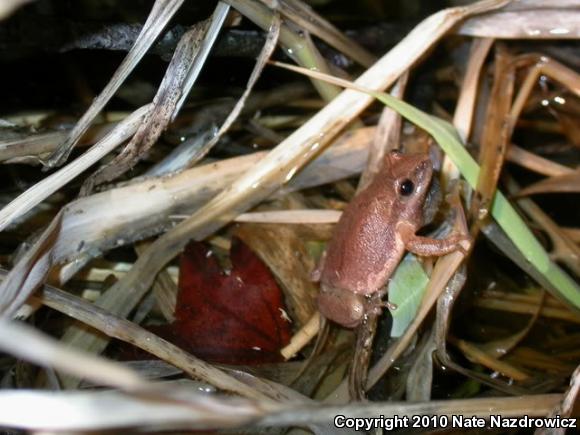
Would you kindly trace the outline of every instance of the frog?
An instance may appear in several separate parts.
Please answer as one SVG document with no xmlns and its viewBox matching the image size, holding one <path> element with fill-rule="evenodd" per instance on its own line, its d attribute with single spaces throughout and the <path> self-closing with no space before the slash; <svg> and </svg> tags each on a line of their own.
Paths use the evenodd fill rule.
<svg viewBox="0 0 580 435">
<path fill-rule="evenodd" d="M 440 256 L 458 250 L 466 252 L 470 245 L 469 235 L 452 233 L 444 239 L 435 239 L 416 234 L 425 224 L 424 204 L 429 200 L 429 189 L 433 179 L 434 170 L 432 161 L 428 153 L 405 154 L 398 151 L 392 151 L 385 156 L 382 167 L 368 186 L 359 192 L 344 210 L 334 229 L 332 237 L 312 277 L 321 284 L 317 302 L 320 313 L 326 318 L 346 328 L 355 328 L 362 322 L 369 310 L 380 311 L 385 307 L 396 308 L 388 303 L 369 303 L 369 301 L 379 301 L 386 292 L 386 284 L 404 255 L 408 251 L 423 257 Z"/>
</svg>

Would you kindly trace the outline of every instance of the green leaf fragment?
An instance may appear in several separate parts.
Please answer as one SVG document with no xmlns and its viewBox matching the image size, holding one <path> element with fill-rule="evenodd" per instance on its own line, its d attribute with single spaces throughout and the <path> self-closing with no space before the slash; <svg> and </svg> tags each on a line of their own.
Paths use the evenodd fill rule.
<svg viewBox="0 0 580 435">
<path fill-rule="evenodd" d="M 393 322 L 391 332 L 391 337 L 400 337 L 404 333 L 408 326 L 414 319 L 421 304 L 429 279 L 416 257 L 412 254 L 407 254 L 401 262 L 393 275 L 388 287 L 388 299 L 390 303 L 395 304 L 397 308 L 391 311 Z"/>
</svg>

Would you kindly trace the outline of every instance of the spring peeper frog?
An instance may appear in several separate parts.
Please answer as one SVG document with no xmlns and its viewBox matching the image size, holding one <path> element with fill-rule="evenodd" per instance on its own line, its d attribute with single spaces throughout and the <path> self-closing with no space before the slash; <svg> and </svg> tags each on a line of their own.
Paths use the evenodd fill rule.
<svg viewBox="0 0 580 435">
<path fill-rule="evenodd" d="M 421 256 L 441 256 L 457 249 L 467 249 L 469 245 L 468 238 L 463 235 L 454 234 L 443 240 L 427 238 L 415 234 L 423 225 L 423 207 L 433 175 L 432 162 L 427 154 L 414 154 L 406 155 L 394 151 L 385 157 L 384 166 L 369 185 L 354 198 L 344 211 L 336 226 L 331 240 L 317 270 L 313 274 L 314 280 L 320 280 L 319 309 L 323 316 L 347 328 L 354 328 L 363 320 L 370 296 L 382 291 L 391 275 L 407 250 Z"/>
</svg>

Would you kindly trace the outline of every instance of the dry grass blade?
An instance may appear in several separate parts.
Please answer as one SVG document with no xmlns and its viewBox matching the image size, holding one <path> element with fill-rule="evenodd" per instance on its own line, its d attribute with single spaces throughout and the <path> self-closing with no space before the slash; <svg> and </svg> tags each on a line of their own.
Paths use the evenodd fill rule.
<svg viewBox="0 0 580 435">
<path fill-rule="evenodd" d="M 476 236 L 480 223 L 488 217 L 495 193 L 497 189 L 497 185 L 512 132 L 512 127 L 506 120 L 509 116 L 515 80 L 515 73 L 512 63 L 512 58 L 501 46 L 497 46 L 495 61 L 494 81 L 486 114 L 485 128 L 481 144 L 479 159 L 481 167 L 478 177 L 476 192 L 472 200 L 470 214 L 475 223 L 471 231 L 472 238 Z"/>
<path fill-rule="evenodd" d="M 518 197 L 544 193 L 576 193 L 580 192 L 580 170 L 575 171 L 567 174 L 553 176 L 532 184 L 521 189 L 517 194 Z"/>
<path fill-rule="evenodd" d="M 295 26 L 286 24 L 282 22 L 280 28 L 280 32 L 279 39 L 288 56 L 300 65 L 306 68 L 310 68 L 325 72 L 329 72 L 328 66 L 325 60 L 315 46 L 309 34 L 296 28 Z M 229 4 L 250 20 L 263 29 L 267 31 L 278 11 L 274 11 L 257 1 L 227 0 Z M 312 83 L 324 100 L 329 101 L 338 95 L 340 89 L 332 85 L 319 80 L 313 80 Z"/>
<path fill-rule="evenodd" d="M 557 224 L 536 204 L 530 198 L 519 198 L 518 203 L 519 207 L 549 236 L 553 245 L 550 254 L 551 258 L 557 261 L 561 261 L 565 264 L 578 275 L 580 276 L 580 247 L 570 240 Z M 508 178 L 506 184 L 509 192 L 513 194 L 517 194 L 522 191 L 519 190 L 516 182 Z"/>
<path fill-rule="evenodd" d="M 500 360 L 498 358 L 483 350 L 480 347 L 466 341 L 449 337 L 449 341 L 458 347 L 469 360 L 489 368 L 517 381 L 523 381 L 529 378 L 529 377 L 526 373 L 510 364 Z"/>
<path fill-rule="evenodd" d="M 20 163 L 34 165 L 41 164 L 46 156 L 57 148 L 60 143 L 67 138 L 68 130 L 59 130 L 50 132 L 34 134 L 26 134 L 24 137 L 0 141 L 0 160 L 3 163 Z M 78 146 L 82 146 L 91 145 L 100 141 L 115 128 L 118 122 L 108 122 L 91 126 L 84 135 Z M 108 113 L 106 117 L 111 117 Z"/>
<path fill-rule="evenodd" d="M 471 135 L 474 114 L 476 107 L 476 99 L 478 94 L 481 71 L 485 60 L 494 42 L 493 38 L 475 38 L 472 43 L 466 70 L 461 86 L 460 93 L 454 113 L 453 124 L 459 132 L 461 138 L 464 142 L 468 141 Z M 450 178 L 458 178 L 458 173 Z M 451 164 L 448 158 L 445 159 Z"/>
<path fill-rule="evenodd" d="M 512 144 L 508 147 L 507 159 L 511 162 L 515 163 L 530 170 L 543 175 L 553 177 L 569 174 L 573 172 L 573 169 L 537 155 Z"/>
<path fill-rule="evenodd" d="M 280 17 L 276 14 L 272 18 L 272 22 L 264 45 L 262 49 L 243 93 L 215 135 L 200 148 L 195 154 L 190 157 L 189 166 L 202 159 L 230 128 L 241 112 L 255 84 L 275 49 L 277 44 L 281 25 Z"/>
<path fill-rule="evenodd" d="M 556 394 L 549 395 L 534 395 L 510 398 L 501 397 L 457 400 L 434 401 L 418 403 L 369 402 L 365 403 L 357 403 L 340 406 L 331 406 L 304 408 L 298 413 L 291 412 L 278 414 L 278 420 L 275 416 L 263 419 L 261 423 L 267 425 L 274 421 L 285 420 L 290 424 L 299 425 L 304 422 L 312 422 L 333 421 L 337 415 L 347 415 L 351 417 L 367 417 L 374 418 L 379 415 L 388 418 L 396 416 L 425 415 L 464 415 L 486 417 L 493 415 L 501 415 L 505 417 L 526 415 L 533 416 L 546 416 L 550 411 L 552 406 L 559 403 L 562 399 L 562 395 Z"/>
<path fill-rule="evenodd" d="M 247 386 L 243 383 L 231 377 L 222 371 L 196 358 L 174 345 L 133 323 L 124 319 L 112 315 L 106 311 L 79 298 L 54 288 L 46 286 L 40 298 L 42 303 L 84 323 L 107 335 L 132 344 L 181 369 L 186 373 L 195 378 L 200 379 L 223 390 L 233 392 L 249 398 L 269 400 L 269 398 Z"/>
<path fill-rule="evenodd" d="M 522 395 L 530 393 L 527 390 L 518 386 L 504 383 L 478 371 L 463 367 L 453 360 L 447 349 L 447 340 L 451 324 L 452 314 L 452 310 L 459 295 L 462 290 L 467 278 L 465 269 L 456 273 L 452 279 L 445 292 L 441 294 L 437 302 L 437 309 L 435 327 L 435 338 L 437 350 L 437 357 L 441 364 L 468 378 L 508 395 Z"/>
<path fill-rule="evenodd" d="M 87 130 L 94 119 L 103 108 L 118 89 L 162 31 L 167 23 L 177 11 L 183 2 L 183 0 L 156 0 L 145 24 L 144 25 L 138 38 L 131 50 L 127 55 L 109 82 L 75 126 L 64 143 L 52 154 L 46 165 L 52 167 L 60 165 L 68 156 L 75 145 Z"/>
<path fill-rule="evenodd" d="M 537 303 L 526 303 L 509 301 L 498 299 L 483 298 L 476 300 L 475 305 L 482 308 L 522 314 L 534 315 L 537 310 Z M 555 319 L 563 320 L 574 323 L 580 323 L 580 316 L 564 307 L 559 308 L 549 307 L 543 307 L 540 311 L 540 316 Z"/>
<path fill-rule="evenodd" d="M 40 163 L 39 155 L 53 150 L 56 144 L 60 142 L 66 138 L 67 133 L 63 131 L 57 131 L 55 132 L 44 133 L 33 135 L 29 135 L 25 137 L 0 141 L 0 160 L 3 163 L 24 162 L 28 162 L 37 164 Z"/>
<path fill-rule="evenodd" d="M 476 107 L 480 76 L 486 58 L 495 40 L 491 38 L 474 39 L 471 47 L 467 66 L 461 87 L 453 118 L 453 124 L 461 138 L 465 142 L 471 137 L 472 129 Z M 445 155 L 442 166 L 443 180 L 444 187 L 452 180 L 460 179 L 460 172 L 449 156 Z"/>
<path fill-rule="evenodd" d="M 318 311 L 304 324 L 304 326 L 293 335 L 289 344 L 280 351 L 285 359 L 290 359 L 311 341 L 318 333 L 320 329 L 320 315 Z"/>
<path fill-rule="evenodd" d="M 174 315 L 177 298 L 178 288 L 169 271 L 165 269 L 158 274 L 153 285 L 153 296 L 154 294 L 156 304 L 167 322 L 173 322 L 175 319 Z M 135 251 L 139 254 L 145 250 L 148 245 L 145 243 L 135 245 Z"/>
<path fill-rule="evenodd" d="M 100 431 L 108 429 L 117 432 L 137 427 L 145 427 L 149 430 L 188 429 L 213 429 L 246 425 L 273 407 L 257 402 L 224 397 L 211 397 L 189 389 L 172 387 L 170 391 L 159 386 L 155 396 L 147 395 L 130 395 L 115 391 L 91 392 L 71 392 L 25 391 L 3 390 L 0 394 L 0 425 L 45 433 L 49 431 L 72 433 Z M 30 409 L 34 409 L 34 418 L 30 418 Z"/>
<path fill-rule="evenodd" d="M 118 429 L 132 427 L 146 427 L 150 429 L 209 429 L 226 426 L 231 428 L 252 423 L 251 426 L 266 427 L 304 426 L 313 423 L 332 423 L 337 415 L 346 415 L 359 418 L 382 416 L 387 419 L 401 416 L 466 415 L 487 418 L 494 414 L 509 417 L 527 415 L 531 417 L 547 416 L 562 401 L 562 394 L 552 394 L 507 398 L 501 397 L 460 400 L 435 401 L 411 404 L 386 402 L 361 403 L 344 406 L 319 406 L 273 405 L 239 399 L 206 397 L 182 388 L 173 392 L 166 394 L 167 400 L 153 400 L 146 396 L 128 396 L 115 392 L 90 393 L 86 392 L 67 392 L 59 393 L 39 391 L 35 392 L 27 391 L 18 392 L 4 391 L 0 393 L 0 425 L 27 429 L 47 429 L 61 431 Z M 28 411 L 31 407 L 36 410 L 36 418 L 31 419 Z M 86 409 L 95 409 L 101 411 L 87 415 Z M 337 433 L 334 427 L 334 432 L 320 431 L 315 433 Z M 27 412 L 8 412 L 25 409 Z"/>
<path fill-rule="evenodd" d="M 573 70 L 558 62 L 548 57 L 535 54 L 520 56 L 518 59 L 519 66 L 531 66 L 531 67 L 518 93 L 512 106 L 510 122 L 514 125 L 522 112 L 523 108 L 540 76 L 545 75 L 560 83 L 564 86 L 571 92 L 580 97 L 580 75 Z"/>
<path fill-rule="evenodd" d="M 0 21 L 8 17 L 19 8 L 27 3 L 31 2 L 33 0 L 5 0 L 0 3 Z"/>
<path fill-rule="evenodd" d="M 189 93 L 201 71 L 205 63 L 221 29 L 224 24 L 229 12 L 230 6 L 219 0 L 210 19 L 209 25 L 200 46 L 193 63 L 187 74 L 181 95 L 174 111 L 172 119 L 173 121 L 183 105 Z"/>
<path fill-rule="evenodd" d="M 0 232 L 24 214 L 39 204 L 44 200 L 83 172 L 130 137 L 135 133 L 151 109 L 150 105 L 142 107 L 131 114 L 120 123 L 107 135 L 82 155 L 69 164 L 39 182 L 20 195 L 0 210 Z"/>
<path fill-rule="evenodd" d="M 235 222 L 258 223 L 298 224 L 322 224 L 337 223 L 341 215 L 341 211 L 331 210 L 285 210 L 245 213 L 241 214 L 235 218 Z"/>
<path fill-rule="evenodd" d="M 564 398 L 560 405 L 553 410 L 552 415 L 565 415 L 570 416 L 574 414 L 575 404 L 577 404 L 580 391 L 580 367 L 577 367 L 572 376 L 570 383 L 570 387 L 566 393 L 565 392 Z"/>
<path fill-rule="evenodd" d="M 540 315 L 542 307 L 545 305 L 546 298 L 545 291 L 540 291 L 539 298 L 537 301 L 537 307 L 535 313 L 533 314 L 525 327 L 519 331 L 507 337 L 490 341 L 478 346 L 487 353 L 499 358 L 511 351 L 527 336 L 535 324 Z"/>
<path fill-rule="evenodd" d="M 119 364 L 94 355 L 86 354 L 67 347 L 61 343 L 33 329 L 27 325 L 1 319 L 0 349 L 8 354 L 43 366 L 52 368 L 105 385 L 125 389 L 133 389 L 146 386 L 146 382 L 140 378 L 131 370 Z"/>
<path fill-rule="evenodd" d="M 580 9 L 577 2 L 565 0 L 525 0 L 514 2 L 503 10 L 494 12 L 486 15 L 468 20 L 458 29 L 457 34 L 475 37 L 489 37 L 499 39 L 575 39 L 580 38 Z"/>
<path fill-rule="evenodd" d="M 302 28 L 313 34 L 367 68 L 371 66 L 377 59 L 365 49 L 342 33 L 342 32 L 318 14 L 311 8 L 300 0 L 284 0 L 280 1 L 260 0 L 261 2 L 270 7 L 275 8 L 284 16 L 293 21 Z"/>
<path fill-rule="evenodd" d="M 402 122 L 401 116 L 395 111 L 385 106 L 381 114 L 372 146 L 369 152 L 369 158 L 365 169 L 361 175 L 357 189 L 359 192 L 369 184 L 382 167 L 385 155 L 389 151 L 398 147 Z M 391 95 L 402 100 L 408 80 L 409 75 L 407 71 L 399 79 L 391 91 Z"/>
<path fill-rule="evenodd" d="M 102 167 L 86 180 L 82 189 L 82 196 L 90 193 L 93 186 L 116 178 L 134 166 L 141 157 L 145 153 L 155 144 L 173 117 L 179 100 L 188 90 L 185 86 L 189 72 L 198 56 L 201 41 L 207 32 L 208 23 L 204 22 L 195 26 L 183 35 L 176 48 L 157 92 L 151 104 L 151 109 L 141 123 L 131 140 L 119 154 L 109 163 Z"/>
</svg>

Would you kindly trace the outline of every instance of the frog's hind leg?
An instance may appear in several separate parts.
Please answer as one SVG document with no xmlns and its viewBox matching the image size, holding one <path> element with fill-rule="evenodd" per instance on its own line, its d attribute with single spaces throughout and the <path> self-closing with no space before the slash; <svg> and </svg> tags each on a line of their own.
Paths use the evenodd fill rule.
<svg viewBox="0 0 580 435">
<path fill-rule="evenodd" d="M 349 392 L 351 399 L 360 401 L 366 399 L 366 386 L 368 370 L 372 351 L 372 346 L 376 332 L 377 323 L 382 311 L 380 308 L 383 304 L 381 300 L 382 295 L 381 292 L 377 292 L 367 297 L 366 308 L 366 313 L 363 321 L 359 325 L 356 330 L 356 342 L 355 351 L 348 378 L 349 384 Z"/>
</svg>

